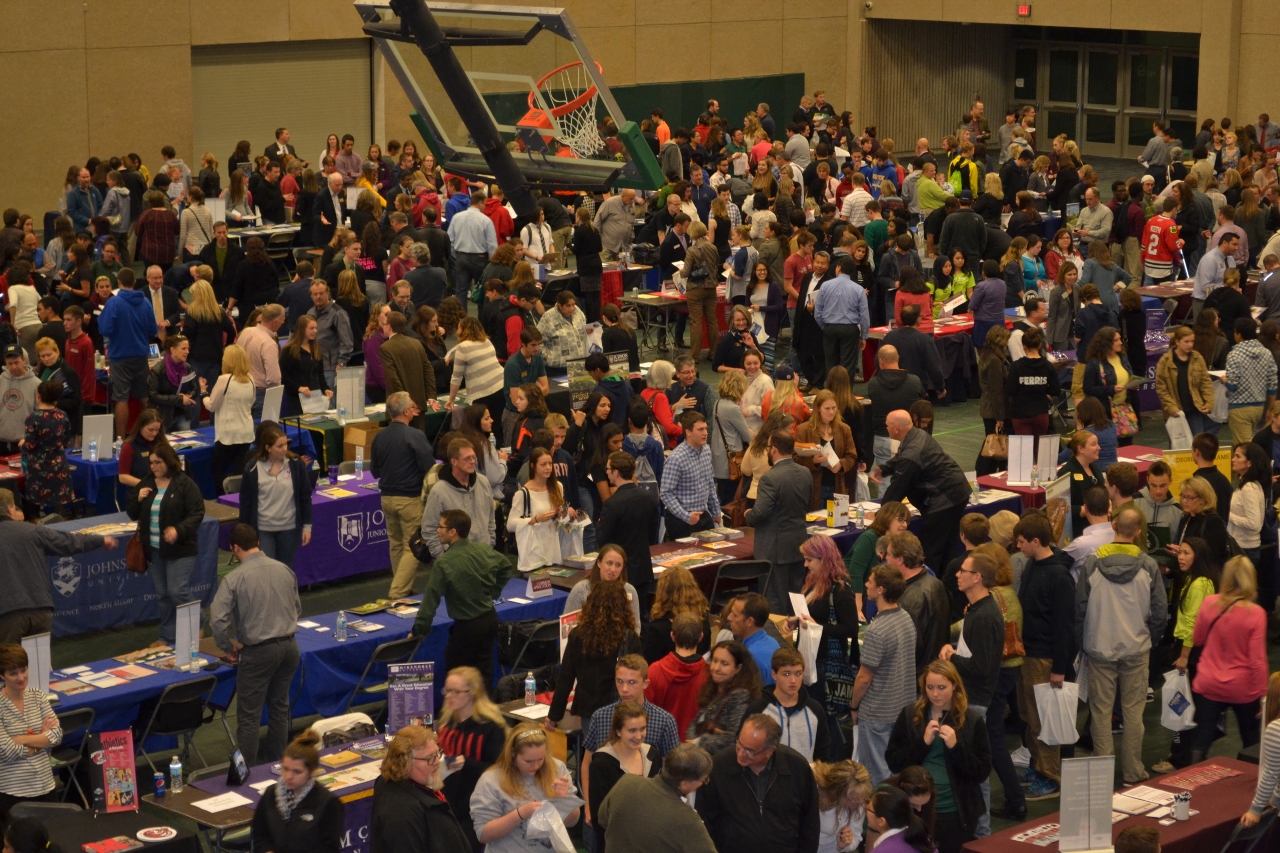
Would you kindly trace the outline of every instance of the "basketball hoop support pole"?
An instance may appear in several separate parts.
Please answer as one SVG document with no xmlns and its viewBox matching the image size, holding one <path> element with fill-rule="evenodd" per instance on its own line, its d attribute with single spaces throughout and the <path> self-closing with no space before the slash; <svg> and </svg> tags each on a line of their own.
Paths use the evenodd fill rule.
<svg viewBox="0 0 1280 853">
<path fill-rule="evenodd" d="M 505 195 L 520 216 L 531 216 L 537 208 L 533 192 L 489 117 L 489 112 L 480 95 L 471 84 L 462 66 L 444 34 L 423 0 L 389 0 L 389 4 L 407 27 L 438 78 Z"/>
</svg>

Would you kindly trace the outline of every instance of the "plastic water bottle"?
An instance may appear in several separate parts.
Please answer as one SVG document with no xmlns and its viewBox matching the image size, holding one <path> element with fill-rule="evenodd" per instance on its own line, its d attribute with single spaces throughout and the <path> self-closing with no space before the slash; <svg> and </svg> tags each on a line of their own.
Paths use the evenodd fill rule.
<svg viewBox="0 0 1280 853">
<path fill-rule="evenodd" d="M 191 642 L 189 657 L 189 672 L 196 672 L 202 667 L 203 663 L 198 651 L 199 647 L 198 641 Z"/>
<path fill-rule="evenodd" d="M 498 444 L 496 434 L 491 430 L 489 436 L 489 440 L 492 447 L 494 451 L 494 455 L 497 456 Z"/>
<path fill-rule="evenodd" d="M 114 442 L 113 449 L 113 458 L 119 459 L 123 444 L 123 439 L 118 439 Z"/>
<path fill-rule="evenodd" d="M 340 610 L 337 615 L 337 619 L 334 637 L 338 642 L 345 642 L 347 639 L 347 620 L 344 611 Z"/>
<path fill-rule="evenodd" d="M 856 507 L 854 518 L 855 528 L 860 530 L 865 528 L 865 509 L 860 505 Z"/>
<path fill-rule="evenodd" d="M 524 683 L 525 689 L 525 706 L 531 706 L 537 703 L 536 696 L 537 689 L 536 680 L 532 672 L 528 672 Z"/>
<path fill-rule="evenodd" d="M 1034 464 L 1031 466 L 1030 477 L 1030 486 L 1033 491 L 1038 490 L 1039 472 L 1038 464 Z"/>
<path fill-rule="evenodd" d="M 977 478 L 970 480 L 971 496 L 971 503 L 977 503 L 978 496 L 980 489 Z"/>
<path fill-rule="evenodd" d="M 88 453 L 87 457 L 90 462 L 98 462 L 98 443 L 96 439 L 90 439 L 88 447 Z"/>
<path fill-rule="evenodd" d="M 345 407 L 339 406 L 338 409 L 338 422 L 340 426 L 345 426 Z"/>
<path fill-rule="evenodd" d="M 354 462 L 355 468 L 355 473 L 358 479 L 362 478 L 364 467 L 364 449 L 361 445 L 355 448 L 355 458 Z"/>
<path fill-rule="evenodd" d="M 169 767 L 170 784 L 169 788 L 172 793 L 176 795 L 183 790 L 183 767 L 178 755 L 173 755 Z"/>
</svg>

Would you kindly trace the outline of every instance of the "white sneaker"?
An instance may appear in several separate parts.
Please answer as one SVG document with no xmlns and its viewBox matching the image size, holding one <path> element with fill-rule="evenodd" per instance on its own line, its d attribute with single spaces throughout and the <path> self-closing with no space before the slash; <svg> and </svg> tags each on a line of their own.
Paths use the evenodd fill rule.
<svg viewBox="0 0 1280 853">
<path fill-rule="evenodd" d="M 1030 754 L 1028 749 L 1024 745 L 1011 753 L 1012 763 L 1018 767 L 1027 767 L 1030 763 Z"/>
</svg>

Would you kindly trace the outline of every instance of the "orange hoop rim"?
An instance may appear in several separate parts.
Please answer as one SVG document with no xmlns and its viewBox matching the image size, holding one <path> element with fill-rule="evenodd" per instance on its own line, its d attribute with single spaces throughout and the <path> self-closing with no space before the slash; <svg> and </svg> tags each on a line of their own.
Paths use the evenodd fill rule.
<svg viewBox="0 0 1280 853">
<path fill-rule="evenodd" d="M 597 88 L 594 83 L 580 95 L 563 105 L 551 109 L 547 112 L 555 118 L 559 119 L 588 103 L 597 93 Z M 531 91 L 528 97 L 528 104 L 531 109 L 539 109 L 536 97 L 536 91 L 541 89 L 544 83 L 557 74 L 571 68 L 585 64 L 580 60 L 566 64 L 554 69 L 535 82 L 535 91 Z M 595 66 L 602 75 L 603 71 L 601 64 L 596 61 Z"/>
</svg>

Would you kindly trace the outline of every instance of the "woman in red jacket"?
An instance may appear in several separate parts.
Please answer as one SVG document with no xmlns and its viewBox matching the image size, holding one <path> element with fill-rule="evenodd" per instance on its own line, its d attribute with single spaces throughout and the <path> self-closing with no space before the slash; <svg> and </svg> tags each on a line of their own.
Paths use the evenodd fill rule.
<svg viewBox="0 0 1280 853">
<path fill-rule="evenodd" d="M 649 405 L 653 419 L 663 428 L 669 447 L 674 449 L 683 435 L 683 426 L 674 420 L 673 411 L 665 391 L 673 383 L 676 369 L 672 363 L 664 360 L 658 360 L 653 362 L 649 370 L 646 381 L 647 387 L 639 394 Z"/>
</svg>

